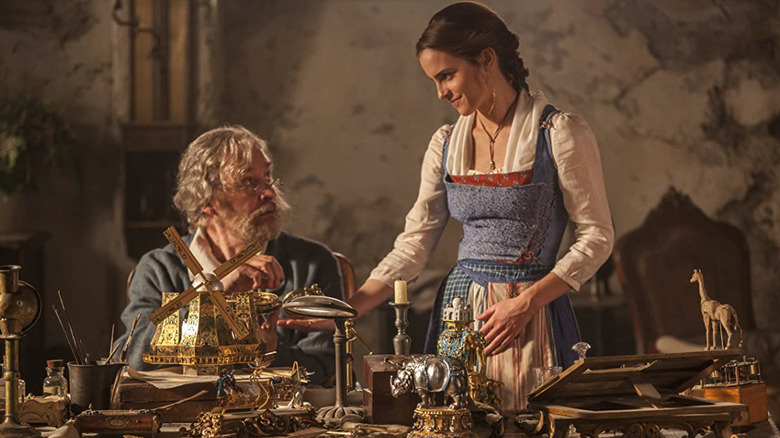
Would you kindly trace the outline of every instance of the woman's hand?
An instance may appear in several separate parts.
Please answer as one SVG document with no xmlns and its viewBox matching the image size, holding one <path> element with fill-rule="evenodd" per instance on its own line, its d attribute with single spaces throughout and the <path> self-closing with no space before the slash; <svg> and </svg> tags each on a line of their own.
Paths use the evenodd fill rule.
<svg viewBox="0 0 780 438">
<path fill-rule="evenodd" d="M 272 290 L 279 289 L 284 279 L 284 273 L 283 269 L 277 260 L 272 256 L 268 255 L 258 254 L 251 258 L 236 270 L 239 276 L 231 275 L 227 277 L 233 279 L 226 281 L 223 278 L 223 285 L 226 291 L 230 292 L 241 291 L 245 291 L 257 289 L 265 289 Z"/>
<path fill-rule="evenodd" d="M 261 325 L 260 330 L 266 343 L 267 352 L 276 351 L 278 345 L 278 335 L 276 329 L 277 326 L 279 313 L 281 309 L 281 303 L 277 302 L 273 311 L 269 314 Z"/>
<path fill-rule="evenodd" d="M 501 353 L 510 346 L 511 342 L 522 334 L 526 326 L 538 309 L 533 307 L 531 301 L 532 294 L 528 293 L 530 289 L 522 292 L 519 296 L 497 303 L 481 314 L 476 319 L 486 322 L 479 331 L 485 335 L 486 346 L 484 352 L 485 356 Z"/>
<path fill-rule="evenodd" d="M 305 332 L 328 331 L 335 331 L 335 324 L 333 320 L 326 319 L 294 318 L 285 318 L 278 320 L 278 326 L 289 328 Z"/>
<path fill-rule="evenodd" d="M 516 297 L 497 303 L 476 318 L 486 322 L 480 330 L 485 336 L 487 345 L 483 353 L 487 356 L 500 353 L 509 347 L 511 342 L 521 335 L 526 326 L 536 312 L 544 306 L 571 290 L 570 286 L 554 273 L 551 272 Z"/>
</svg>

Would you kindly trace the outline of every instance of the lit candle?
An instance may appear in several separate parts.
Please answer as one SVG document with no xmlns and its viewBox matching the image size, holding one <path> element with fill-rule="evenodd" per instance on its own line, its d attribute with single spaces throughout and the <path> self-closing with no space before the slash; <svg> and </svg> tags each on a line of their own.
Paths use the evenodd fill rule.
<svg viewBox="0 0 780 438">
<path fill-rule="evenodd" d="M 394 299 L 395 303 L 408 303 L 407 294 L 407 285 L 406 281 L 400 280 L 396 280 L 394 284 Z"/>
</svg>

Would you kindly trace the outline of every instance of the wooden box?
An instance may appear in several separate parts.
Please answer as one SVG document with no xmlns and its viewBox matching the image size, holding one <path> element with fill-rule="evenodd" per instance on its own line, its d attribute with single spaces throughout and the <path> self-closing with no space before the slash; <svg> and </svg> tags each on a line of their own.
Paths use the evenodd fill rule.
<svg viewBox="0 0 780 438">
<path fill-rule="evenodd" d="M 161 413 L 154 411 L 125 411 L 107 410 L 93 411 L 87 410 L 78 415 L 75 420 L 74 426 L 81 434 L 90 433 L 104 434 L 109 435 L 113 434 L 132 435 L 149 435 L 154 436 L 159 432 L 162 425 Z"/>
<path fill-rule="evenodd" d="M 191 400 L 181 403 L 163 411 L 162 412 L 164 422 L 191 422 L 202 412 L 207 412 L 217 406 L 215 382 L 200 382 L 190 383 L 168 389 L 160 389 L 149 383 L 130 377 L 124 370 L 118 379 L 112 394 L 111 403 L 111 410 L 129 410 L 152 409 L 171 404 L 193 396 L 202 391 L 207 392 Z M 171 371 L 170 367 L 160 371 Z"/>
<path fill-rule="evenodd" d="M 60 427 L 65 423 L 70 415 L 69 408 L 70 401 L 68 397 L 52 396 L 27 396 L 19 408 L 19 418 L 21 422 L 29 424 L 46 424 L 53 427 Z"/>
<path fill-rule="evenodd" d="M 364 422 L 376 424 L 398 424 L 410 426 L 413 424 L 413 416 L 416 405 L 420 402 L 420 398 L 414 393 L 405 394 L 397 398 L 392 396 L 390 385 L 391 379 L 399 369 L 398 364 L 411 357 L 409 356 L 383 355 L 365 355 L 363 364 L 364 372 L 364 379 L 370 391 L 364 391 Z"/>
<path fill-rule="evenodd" d="M 732 423 L 732 425 L 746 425 L 766 421 L 768 418 L 766 385 L 763 381 L 758 383 L 751 383 L 734 386 L 712 386 L 703 388 L 699 387 L 694 388 L 690 391 L 690 395 L 706 399 L 748 405 L 747 418 L 746 417 Z"/>
<path fill-rule="evenodd" d="M 709 400 L 678 395 L 741 353 L 737 350 L 665 354 L 582 358 L 564 372 L 548 380 L 529 395 L 529 408 L 541 412 L 541 420 L 538 425 L 554 438 L 567 436 L 570 424 L 582 435 L 596 437 L 609 430 L 617 430 L 631 436 L 659 436 L 662 429 L 680 429 L 693 436 L 706 428 L 712 428 L 719 436 L 730 437 L 730 421 L 744 414 L 747 408 L 743 405 Z"/>
</svg>

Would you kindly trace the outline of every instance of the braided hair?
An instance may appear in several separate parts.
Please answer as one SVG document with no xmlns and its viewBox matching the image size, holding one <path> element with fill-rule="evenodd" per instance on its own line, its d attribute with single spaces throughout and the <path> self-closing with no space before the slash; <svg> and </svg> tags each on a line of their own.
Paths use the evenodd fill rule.
<svg viewBox="0 0 780 438">
<path fill-rule="evenodd" d="M 518 52 L 519 43 L 517 35 L 510 31 L 503 20 L 493 11 L 484 5 L 473 2 L 460 2 L 446 7 L 432 17 L 416 44 L 417 57 L 425 49 L 437 50 L 463 59 L 477 65 L 482 51 L 491 46 L 497 54 L 500 70 L 516 90 L 529 89 L 525 79 L 530 74 Z"/>
</svg>

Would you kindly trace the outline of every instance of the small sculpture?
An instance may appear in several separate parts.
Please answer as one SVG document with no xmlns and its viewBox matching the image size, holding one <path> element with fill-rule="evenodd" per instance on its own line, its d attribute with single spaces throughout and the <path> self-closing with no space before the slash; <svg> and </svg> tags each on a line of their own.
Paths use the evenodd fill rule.
<svg viewBox="0 0 780 438">
<path fill-rule="evenodd" d="M 716 330 L 720 331 L 721 345 L 724 349 L 729 349 L 731 346 L 732 335 L 735 330 L 739 330 L 740 340 L 738 346 L 741 348 L 743 344 L 742 334 L 742 330 L 739 324 L 736 312 L 732 306 L 727 304 L 723 304 L 710 298 L 704 285 L 704 278 L 701 270 L 695 269 L 689 283 L 698 282 L 701 301 L 701 311 L 706 332 L 706 350 L 715 350 L 717 345 L 716 340 Z M 723 335 L 721 330 L 725 330 L 727 334 L 727 340 L 724 348 L 723 344 Z M 710 344 L 710 335 L 712 339 L 712 344 Z"/>
<path fill-rule="evenodd" d="M 240 391 L 240 389 L 237 385 L 236 380 L 234 376 L 233 369 L 225 369 L 220 371 L 219 376 L 216 382 L 217 393 L 216 394 L 218 398 L 221 398 L 227 396 L 229 392 L 236 391 Z"/>
<path fill-rule="evenodd" d="M 503 402 L 501 395 L 503 383 L 487 377 L 484 350 L 486 344 L 484 336 L 481 332 L 472 329 L 473 313 L 471 305 L 465 302 L 460 296 L 456 296 L 451 303 L 444 308 L 442 320 L 447 324 L 445 330 L 440 334 L 437 345 L 437 355 L 451 357 L 461 360 L 468 373 L 469 387 L 469 394 L 472 400 L 490 405 L 494 407 L 500 407 Z"/>
<path fill-rule="evenodd" d="M 442 320 L 446 323 L 446 327 L 440 336 L 437 343 L 437 355 L 452 357 L 461 360 L 469 372 L 482 372 L 486 363 L 483 351 L 485 346 L 484 336 L 481 332 L 470 329 L 473 321 L 473 312 L 470 304 L 467 303 L 458 295 L 451 303 L 444 308 Z"/>
<path fill-rule="evenodd" d="M 256 386 L 262 387 L 261 382 L 266 381 L 270 383 L 271 390 L 273 397 L 273 407 L 279 407 L 278 401 L 287 401 L 282 407 L 292 409 L 309 408 L 311 405 L 303 400 L 303 394 L 305 390 L 305 384 L 309 382 L 309 376 L 314 373 L 308 373 L 304 367 L 298 365 L 296 360 L 288 373 L 287 371 L 270 370 L 259 367 L 255 368 L 249 380 L 254 382 Z"/>
<path fill-rule="evenodd" d="M 256 388 L 246 390 L 238 384 L 233 374 L 233 370 L 222 370 L 219 377 L 216 382 L 218 406 L 225 412 L 247 412 L 270 407 L 274 401 L 272 391 L 268 389 L 269 384 L 250 378 L 252 384 Z"/>
<path fill-rule="evenodd" d="M 572 346 L 572 350 L 576 352 L 578 356 L 578 359 L 585 359 L 586 357 L 587 352 L 591 347 L 591 345 L 586 342 L 578 342 Z"/>
<path fill-rule="evenodd" d="M 442 392 L 451 398 L 453 402 L 449 405 L 450 409 L 468 408 L 468 377 L 465 368 L 460 360 L 450 357 L 443 357 L 430 355 L 416 357 L 406 362 L 391 380 L 392 395 L 396 397 L 414 391 L 420 396 L 421 401 L 416 407 L 421 408 L 428 408 L 434 406 L 434 400 L 433 393 Z"/>
</svg>

